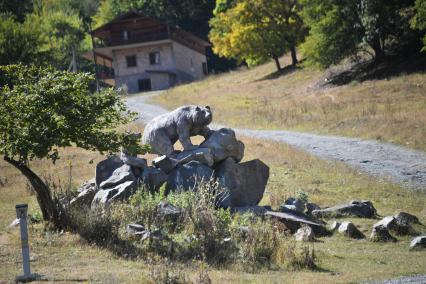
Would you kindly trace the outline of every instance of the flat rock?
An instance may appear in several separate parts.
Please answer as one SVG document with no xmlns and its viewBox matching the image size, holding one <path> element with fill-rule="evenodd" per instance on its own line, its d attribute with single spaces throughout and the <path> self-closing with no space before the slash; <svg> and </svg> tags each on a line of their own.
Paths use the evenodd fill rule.
<svg viewBox="0 0 426 284">
<path fill-rule="evenodd" d="M 131 166 L 124 164 L 119 168 L 114 171 L 109 178 L 101 183 L 100 186 L 101 189 L 105 189 L 110 188 L 122 183 L 129 181 L 135 181 L 136 179 L 131 169 Z"/>
<path fill-rule="evenodd" d="M 147 166 L 147 160 L 143 158 L 140 158 L 136 156 L 129 155 L 129 154 L 125 152 L 121 152 L 120 158 L 124 164 L 137 168 L 142 170 L 146 168 Z"/>
<path fill-rule="evenodd" d="M 168 177 L 166 173 L 164 173 L 161 169 L 152 167 L 147 167 L 143 172 L 141 176 L 141 182 L 144 187 L 151 192 L 157 192 L 163 184 L 167 181 Z"/>
<path fill-rule="evenodd" d="M 152 163 L 155 167 L 160 169 L 167 174 L 171 172 L 174 168 L 175 169 L 178 164 L 178 160 L 175 159 L 164 155 L 154 159 Z"/>
<path fill-rule="evenodd" d="M 136 191 L 137 187 L 137 183 L 134 181 L 126 181 L 126 182 L 119 184 L 112 188 L 99 190 L 94 197 L 92 202 L 91 207 L 94 208 L 98 205 L 105 205 L 116 201 L 120 201 L 124 200 L 128 198 Z"/>
<path fill-rule="evenodd" d="M 182 214 L 183 212 L 181 209 L 171 204 L 166 201 L 161 201 L 157 206 L 157 214 L 163 218 L 168 221 L 176 222 Z"/>
<path fill-rule="evenodd" d="M 101 183 L 109 178 L 115 170 L 119 168 L 124 165 L 124 164 L 120 158 L 120 157 L 116 156 L 112 156 L 100 162 L 96 165 L 95 178 L 95 182 L 97 187 L 99 188 Z"/>
<path fill-rule="evenodd" d="M 179 165 L 169 173 L 166 189 L 167 192 L 177 190 L 191 190 L 196 189 L 196 185 L 204 181 L 205 182 L 210 180 L 214 177 L 213 174 L 213 170 L 209 167 L 197 161 L 192 161 L 186 164 Z"/>
<path fill-rule="evenodd" d="M 214 163 L 212 151 L 208 148 L 199 148 L 192 150 L 182 151 L 181 153 L 177 154 L 176 159 L 177 159 L 179 164 L 183 164 L 187 163 L 191 161 L 197 161 L 202 163 L 210 167 L 212 167 Z"/>
<path fill-rule="evenodd" d="M 410 242 L 410 250 L 418 250 L 425 249 L 426 247 L 426 236 L 419 236 L 415 238 Z"/>
<path fill-rule="evenodd" d="M 344 221 L 338 228 L 338 232 L 346 236 L 351 238 L 360 239 L 365 238 L 364 234 L 360 231 L 358 229 L 352 222 L 348 221 Z"/>
<path fill-rule="evenodd" d="M 232 129 L 226 128 L 221 128 L 213 133 L 210 137 L 200 144 L 200 148 L 208 148 L 212 151 L 214 162 L 219 162 L 224 160 L 229 157 L 231 157 L 238 162 L 242 160 L 244 153 L 244 144 L 240 141 L 236 139 L 235 133 Z"/>
<path fill-rule="evenodd" d="M 293 233 L 297 231 L 303 224 L 310 226 L 314 231 L 315 235 L 326 235 L 328 234 L 325 228 L 321 224 L 314 222 L 310 220 L 290 213 L 280 212 L 276 212 L 268 211 L 263 215 L 278 219 L 279 220 Z"/>
<path fill-rule="evenodd" d="M 315 236 L 313 231 L 311 227 L 307 226 L 301 226 L 296 232 L 294 235 L 296 241 L 307 242 L 311 242 L 315 240 Z"/>
<path fill-rule="evenodd" d="M 230 191 L 230 203 L 232 207 L 249 206 L 257 205 L 260 201 L 262 199 L 269 176 L 269 167 L 259 160 L 258 159 L 238 164 L 232 159 L 227 158 L 225 162 L 221 163 L 216 170 L 216 176 L 220 187 Z"/>
<path fill-rule="evenodd" d="M 376 216 L 377 212 L 373 205 L 370 201 L 358 201 L 354 200 L 347 204 L 337 205 L 332 207 L 319 210 L 313 210 L 312 215 L 318 218 L 337 217 L 352 216 L 364 218 L 371 218 Z"/>
<path fill-rule="evenodd" d="M 127 225 L 126 230 L 127 234 L 132 235 L 143 235 L 145 232 L 145 227 L 142 225 L 136 223 L 132 223 Z"/>
</svg>

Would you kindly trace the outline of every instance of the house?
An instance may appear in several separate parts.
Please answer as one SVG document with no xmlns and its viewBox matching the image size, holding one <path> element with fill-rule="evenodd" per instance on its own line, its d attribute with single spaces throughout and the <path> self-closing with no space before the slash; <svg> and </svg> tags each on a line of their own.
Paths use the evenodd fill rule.
<svg viewBox="0 0 426 284">
<path fill-rule="evenodd" d="M 94 50 L 84 54 L 85 58 L 96 62 L 98 66 L 98 72 L 97 76 L 103 83 L 117 87 L 125 87 L 129 93 L 166 89 L 175 85 L 200 79 L 206 76 L 208 71 L 205 50 L 211 44 L 180 28 L 135 12 L 129 12 L 92 31 L 92 35 L 100 44 L 95 45 Z"/>
</svg>

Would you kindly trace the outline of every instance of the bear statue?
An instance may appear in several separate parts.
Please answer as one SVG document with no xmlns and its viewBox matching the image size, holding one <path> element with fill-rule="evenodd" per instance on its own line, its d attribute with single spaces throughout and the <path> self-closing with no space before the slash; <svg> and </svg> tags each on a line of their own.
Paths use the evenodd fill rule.
<svg viewBox="0 0 426 284">
<path fill-rule="evenodd" d="M 192 150 L 198 147 L 192 144 L 190 138 L 192 136 L 201 135 L 206 138 L 207 138 L 214 132 L 206 126 L 212 122 L 212 112 L 209 106 L 202 107 L 193 105 L 186 105 L 178 108 L 171 112 L 156 117 L 147 124 L 142 137 L 142 142 L 151 146 L 152 152 L 159 155 L 171 156 L 174 152 L 174 148 L 173 146 L 178 139 L 185 150 Z"/>
</svg>

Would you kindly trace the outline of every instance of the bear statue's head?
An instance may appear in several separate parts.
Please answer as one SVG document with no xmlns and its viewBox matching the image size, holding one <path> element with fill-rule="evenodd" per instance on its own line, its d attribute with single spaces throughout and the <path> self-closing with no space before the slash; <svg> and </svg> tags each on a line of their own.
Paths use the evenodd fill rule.
<svg viewBox="0 0 426 284">
<path fill-rule="evenodd" d="M 212 112 L 209 106 L 202 107 L 196 106 L 195 111 L 194 120 L 194 124 L 201 126 L 207 125 L 212 122 Z"/>
</svg>

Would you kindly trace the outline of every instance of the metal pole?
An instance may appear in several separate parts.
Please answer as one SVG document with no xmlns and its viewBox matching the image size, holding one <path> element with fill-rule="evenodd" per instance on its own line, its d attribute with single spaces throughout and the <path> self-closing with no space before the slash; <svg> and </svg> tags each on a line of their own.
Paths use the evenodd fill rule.
<svg viewBox="0 0 426 284">
<path fill-rule="evenodd" d="M 29 250 L 28 237 L 27 220 L 27 216 L 28 204 L 20 204 L 16 205 L 16 209 L 17 217 L 20 221 L 21 242 L 22 252 L 22 259 L 24 275 L 16 277 L 16 282 L 28 282 L 36 279 L 35 275 L 31 274 L 30 267 L 30 259 Z"/>
</svg>

